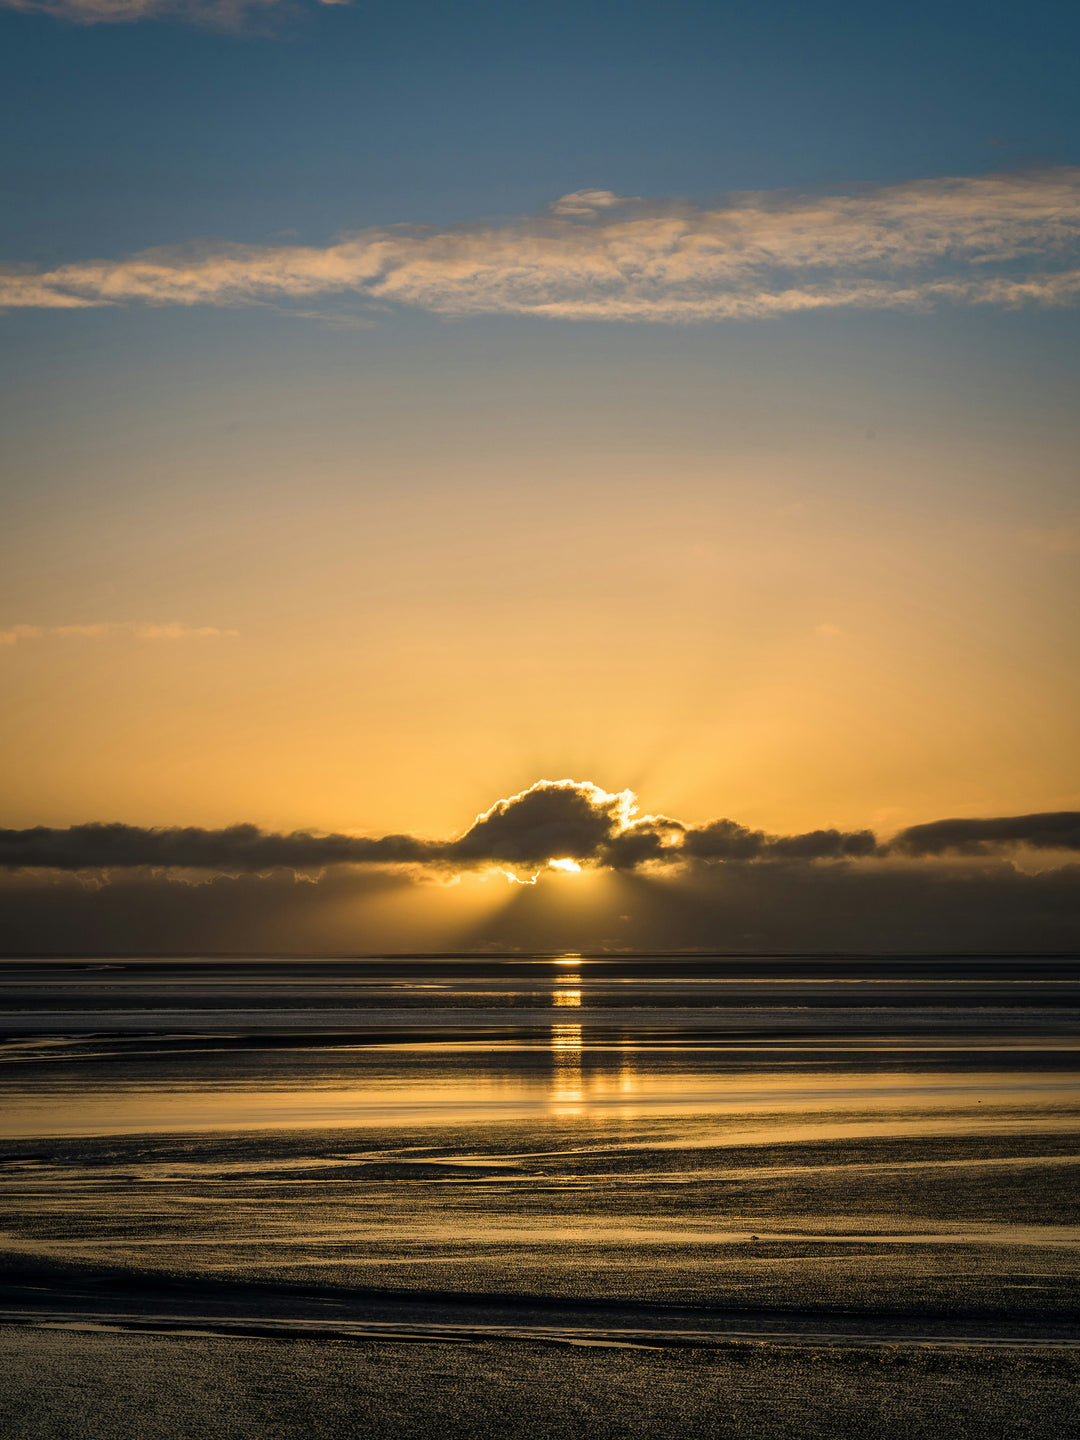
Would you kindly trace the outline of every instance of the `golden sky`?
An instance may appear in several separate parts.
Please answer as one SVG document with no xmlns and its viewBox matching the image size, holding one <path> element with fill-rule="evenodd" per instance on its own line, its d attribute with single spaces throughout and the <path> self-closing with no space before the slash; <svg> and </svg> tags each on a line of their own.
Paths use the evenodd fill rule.
<svg viewBox="0 0 1080 1440">
<path fill-rule="evenodd" d="M 235 480 L 235 449 L 204 438 L 193 453 L 159 460 L 149 494 L 111 471 L 106 494 L 58 508 L 30 501 L 7 581 L 18 605 L 0 648 L 8 825 L 116 819 L 138 824 L 224 824 L 245 820 L 273 828 L 454 833 L 481 809 L 543 777 L 578 776 L 639 791 L 647 807 L 702 820 L 721 813 L 784 832 L 824 823 L 890 829 L 951 813 L 990 814 L 1069 807 L 1080 795 L 1072 594 L 1076 533 L 1021 498 L 1009 461 L 985 441 L 931 445 L 919 434 L 828 425 L 762 445 L 731 443 L 701 416 L 679 452 L 664 455 L 620 441 L 534 453 L 519 415 L 496 436 L 409 439 L 407 464 L 386 451 L 353 462 L 345 434 L 298 477 L 290 452 L 257 485 Z M 257 443 L 259 459 L 312 421 L 308 414 L 269 424 Z M 1065 457 L 1044 446 L 1046 484 L 1064 469 Z M 124 457 L 134 473 L 146 459 L 139 450 Z"/>
</svg>

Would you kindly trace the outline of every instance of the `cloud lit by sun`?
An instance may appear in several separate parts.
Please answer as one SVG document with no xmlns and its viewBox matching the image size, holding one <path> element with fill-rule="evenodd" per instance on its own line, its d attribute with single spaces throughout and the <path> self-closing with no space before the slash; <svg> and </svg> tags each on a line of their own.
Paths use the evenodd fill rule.
<svg viewBox="0 0 1080 1440">
<path fill-rule="evenodd" d="M 560 858 L 548 860 L 548 868 L 567 873 L 579 874 L 583 871 L 581 865 L 571 858 Z"/>
</svg>

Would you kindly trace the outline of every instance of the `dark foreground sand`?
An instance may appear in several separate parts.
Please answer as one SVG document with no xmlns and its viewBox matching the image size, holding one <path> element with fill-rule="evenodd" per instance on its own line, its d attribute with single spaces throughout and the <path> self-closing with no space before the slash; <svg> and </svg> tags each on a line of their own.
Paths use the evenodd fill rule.
<svg viewBox="0 0 1080 1440">
<path fill-rule="evenodd" d="M 727 1436 L 763 1440 L 844 1440 L 848 1437 L 975 1437 L 979 1440 L 1063 1440 L 1076 1435 L 1080 1404 L 1080 1354 L 1057 1349 L 794 1349 L 764 1344 L 708 1352 L 587 1349 L 530 1343 L 378 1344 L 91 1334 L 8 1327 L 0 1330 L 0 1432 L 10 1440 L 277 1440 L 343 1440 L 439 1437 L 636 1437 Z"/>
</svg>

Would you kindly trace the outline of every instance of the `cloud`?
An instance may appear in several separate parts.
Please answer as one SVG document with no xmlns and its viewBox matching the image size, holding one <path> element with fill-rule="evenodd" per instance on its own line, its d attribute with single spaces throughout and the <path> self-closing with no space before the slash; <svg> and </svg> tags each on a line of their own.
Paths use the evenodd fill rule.
<svg viewBox="0 0 1080 1440">
<path fill-rule="evenodd" d="M 217 953 L 262 951 L 267 954 L 339 949 L 424 948 L 428 936 L 407 927 L 419 887 L 403 872 L 329 870 L 314 883 L 278 870 L 269 875 L 218 876 L 197 886 L 155 873 L 120 872 L 106 885 L 85 885 L 74 875 L 35 871 L 0 877 L 0 953 Z M 378 922 L 377 911 L 397 895 L 406 902 L 406 913 L 390 928 Z"/>
<path fill-rule="evenodd" d="M 602 211 L 631 204 L 636 201 L 640 202 L 640 197 L 622 197 L 612 191 L 600 189 L 585 189 L 568 194 L 553 202 L 549 207 L 548 213 L 555 216 L 578 217 L 587 217 L 592 218 Z"/>
<path fill-rule="evenodd" d="M 0 0 L 0 7 L 83 25 L 132 23 L 145 20 L 164 19 L 179 20 L 213 28 L 235 29 L 257 16 L 291 9 L 290 0 Z M 318 0 L 323 5 L 349 4 L 349 0 Z"/>
<path fill-rule="evenodd" d="M 1080 945 L 1080 867 L 1074 864 L 1031 876 L 1001 859 L 911 862 L 882 858 L 872 862 L 832 864 L 733 862 L 698 866 L 667 874 L 628 874 L 610 877 L 589 911 L 550 903 L 554 879 L 515 892 L 510 912 L 483 918 L 468 937 L 469 948 L 595 951 L 633 949 L 658 952 L 689 949 L 741 953 L 1012 953 L 1030 951 L 1073 954 Z"/>
<path fill-rule="evenodd" d="M 695 827 L 663 815 L 640 815 L 632 791 L 608 792 L 589 782 L 542 780 L 480 814 L 459 837 L 440 840 L 399 833 L 378 837 L 349 834 L 267 833 L 248 823 L 215 830 L 192 827 L 146 828 L 116 823 L 0 830 L 0 867 L 57 870 L 192 869 L 223 873 L 263 873 L 280 868 L 309 871 L 340 865 L 421 866 L 458 870 L 503 867 L 527 870 L 565 859 L 595 869 L 628 872 L 645 867 L 699 868 L 720 865 L 805 865 L 820 862 L 878 862 L 890 857 L 981 855 L 1025 845 L 1038 849 L 1080 849 L 1080 813 L 1072 812 L 981 820 L 946 820 L 907 829 L 885 845 L 870 831 L 822 829 L 791 835 L 772 835 L 723 818 Z"/>
<path fill-rule="evenodd" d="M 107 622 L 46 627 L 19 624 L 0 631 L 0 646 L 13 646 L 23 642 L 50 638 L 99 640 L 114 637 L 128 636 L 143 641 L 236 638 L 240 632 L 233 629 L 223 629 L 212 626 L 194 626 L 175 621 L 164 623 L 124 622 Z"/>
<path fill-rule="evenodd" d="M 447 848 L 450 858 L 466 862 L 503 862 L 528 865 L 544 864 L 553 859 L 592 860 L 603 853 L 637 808 L 632 792 L 609 793 L 588 782 L 562 781 L 552 782 L 541 781 L 528 790 L 498 803 L 478 817 L 466 834 Z"/>
<path fill-rule="evenodd" d="M 116 823 L 92 823 L 61 829 L 0 830 L 0 867 L 56 869 L 70 871 L 143 867 L 197 869 L 230 873 L 257 873 L 279 868 L 310 870 L 336 865 L 421 865 L 466 869 L 489 866 L 542 866 L 552 859 L 598 860 L 636 809 L 631 791 L 611 795 L 591 783 L 568 781 L 542 781 L 522 793 L 497 802 L 456 839 L 436 841 L 409 835 L 370 837 L 344 834 L 316 835 L 306 832 L 273 835 L 246 823 L 213 831 L 197 827 L 146 828 Z"/>
<path fill-rule="evenodd" d="M 681 849 L 682 855 L 701 860 L 807 860 L 853 858 L 875 855 L 879 847 L 871 831 L 841 832 L 834 829 L 820 830 L 789 836 L 771 836 L 761 831 L 752 831 L 730 820 L 723 819 L 686 832 Z"/>
<path fill-rule="evenodd" d="M 885 861 L 870 864 L 730 863 L 694 868 L 685 879 L 628 874 L 611 877 L 587 907 L 552 904 L 553 891 L 569 883 L 544 870 L 537 884 L 510 887 L 510 902 L 463 926 L 456 887 L 425 886 L 408 870 L 330 868 L 312 882 L 278 869 L 267 875 L 216 876 L 202 885 L 147 871 L 120 871 L 106 884 L 85 884 L 72 874 L 36 871 L 0 874 L 0 952 L 10 955 L 309 954 L 514 950 L 587 952 L 632 948 L 658 952 L 690 949 L 749 954 L 806 953 L 1074 953 L 1080 946 L 1080 865 L 1027 875 L 1003 861 Z"/>
<path fill-rule="evenodd" d="M 408 835 L 369 838 L 338 834 L 316 836 L 306 832 L 287 834 L 264 833 L 252 825 L 238 825 L 212 831 L 197 827 L 152 829 L 120 824 L 91 823 L 63 829 L 40 827 L 22 830 L 0 830 L 0 866 L 75 871 L 92 869 L 173 868 L 205 870 L 226 873 L 265 872 L 279 868 L 307 870 L 342 864 L 356 865 L 424 863 L 441 857 L 445 848 Z"/>
<path fill-rule="evenodd" d="M 770 192 L 735 195 L 716 207 L 646 202 L 599 190 L 578 191 L 555 202 L 546 213 L 503 224 L 441 228 L 400 225 L 360 231 L 326 247 L 213 243 L 150 250 L 121 260 L 88 260 L 41 272 L 15 267 L 0 274 L 0 307 L 70 308 L 127 304 L 228 306 L 339 301 L 343 296 L 379 308 L 404 305 L 444 316 L 510 315 L 579 320 L 691 322 L 758 319 L 824 308 L 926 310 L 941 304 L 1068 306 L 1080 301 L 1080 168 L 1060 168 L 1035 174 L 935 179 L 823 197 Z"/>
<path fill-rule="evenodd" d="M 1007 846 L 1026 846 L 1040 850 L 1080 850 L 1080 812 L 1066 811 L 984 819 L 948 819 L 908 828 L 895 837 L 889 848 L 896 853 L 914 856 L 939 856 L 950 852 L 968 855 L 982 855 Z"/>
<path fill-rule="evenodd" d="M 694 827 L 664 816 L 638 814 L 634 795 L 567 780 L 543 781 L 490 807 L 456 838 L 265 833 L 254 826 L 146 828 L 113 823 L 0 831 L 0 929 L 4 953 L 361 953 L 388 950 L 702 949 L 748 953 L 795 951 L 1071 951 L 1080 946 L 1080 864 L 1061 865 L 1030 875 L 1011 862 L 1015 846 L 1080 850 L 1080 813 L 950 821 L 910 828 L 885 845 L 867 831 L 818 830 L 781 837 L 721 819 Z M 460 886 L 424 882 L 471 869 L 526 880 L 478 922 L 456 907 Z M 586 907 L 553 904 L 551 860 L 564 860 L 601 875 Z"/>
<path fill-rule="evenodd" d="M 626 871 L 651 863 L 667 863 L 682 856 L 681 847 L 687 828 L 678 821 L 665 816 L 649 815 L 635 821 L 629 819 L 624 828 L 607 838 L 599 857 L 600 864 L 616 870 Z"/>
</svg>

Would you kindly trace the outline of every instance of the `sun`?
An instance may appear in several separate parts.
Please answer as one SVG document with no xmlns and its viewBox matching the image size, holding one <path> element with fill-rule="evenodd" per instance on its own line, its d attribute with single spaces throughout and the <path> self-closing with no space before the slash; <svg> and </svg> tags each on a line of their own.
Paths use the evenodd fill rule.
<svg viewBox="0 0 1080 1440">
<path fill-rule="evenodd" d="M 548 860 L 548 867 L 566 873 L 581 873 L 582 867 L 576 861 L 571 858 L 562 858 Z"/>
</svg>

